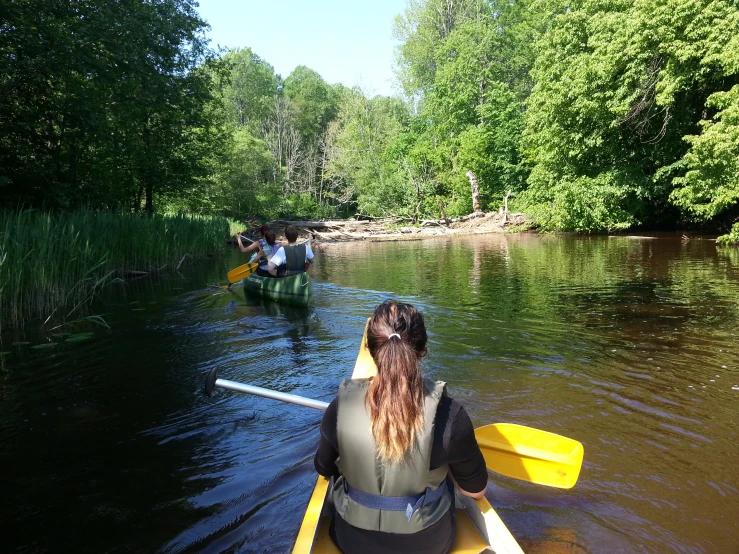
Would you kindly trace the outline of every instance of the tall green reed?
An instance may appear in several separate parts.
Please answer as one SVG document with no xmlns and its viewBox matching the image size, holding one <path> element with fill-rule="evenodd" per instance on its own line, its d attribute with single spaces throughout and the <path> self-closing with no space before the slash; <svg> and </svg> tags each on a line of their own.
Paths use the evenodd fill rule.
<svg viewBox="0 0 739 554">
<path fill-rule="evenodd" d="M 224 241 L 234 224 L 221 217 L 177 215 L 147 218 L 130 214 L 118 214 L 82 210 L 70 213 L 54 214 L 30 210 L 5 211 L 0 211 L 0 325 L 20 326 L 32 320 L 64 320 L 88 303 L 100 289 L 117 276 L 132 271 L 154 271 L 177 267 L 181 263 L 222 252 Z"/>
</svg>

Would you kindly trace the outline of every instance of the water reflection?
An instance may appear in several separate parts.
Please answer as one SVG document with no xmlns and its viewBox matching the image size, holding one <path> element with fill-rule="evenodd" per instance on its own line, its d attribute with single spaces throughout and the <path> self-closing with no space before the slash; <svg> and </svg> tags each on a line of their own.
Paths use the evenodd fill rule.
<svg viewBox="0 0 739 554">
<path fill-rule="evenodd" d="M 112 329 L 95 329 L 94 341 L 61 344 L 45 352 L 8 344 L 23 339 L 35 345 L 44 335 L 31 329 L 2 336 L 0 363 L 0 461 L 4 470 L 0 482 L 6 501 L 4 549 L 26 552 L 58 551 L 60 545 L 81 552 L 124 550 L 148 552 L 289 552 L 314 480 L 312 463 L 320 414 L 308 409 L 222 391 L 210 400 L 200 394 L 205 373 L 217 365 L 222 377 L 330 401 L 340 380 L 350 374 L 366 317 L 381 300 L 395 296 L 415 304 L 425 313 L 431 339 L 424 371 L 449 383 L 449 392 L 467 407 L 477 425 L 500 421 L 520 423 L 570 436 L 585 443 L 585 462 L 579 483 L 571 491 L 556 491 L 492 475 L 488 496 L 527 552 L 734 552 L 739 541 L 739 493 L 735 469 L 738 452 L 735 417 L 739 377 L 737 317 L 739 313 L 739 260 L 735 253 L 695 236 L 686 242 L 678 235 L 657 235 L 647 238 L 478 235 L 409 242 L 316 244 L 314 306 L 284 306 L 245 296 L 242 287 L 218 288 L 228 270 L 244 262 L 239 256 L 115 288 L 97 308 Z"/>
</svg>

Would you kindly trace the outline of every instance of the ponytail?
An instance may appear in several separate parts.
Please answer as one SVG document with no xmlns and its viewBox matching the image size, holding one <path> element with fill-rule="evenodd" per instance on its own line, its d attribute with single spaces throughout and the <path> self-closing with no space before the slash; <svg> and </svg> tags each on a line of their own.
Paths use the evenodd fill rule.
<svg viewBox="0 0 739 554">
<path fill-rule="evenodd" d="M 370 385 L 365 401 L 370 413 L 372 432 L 378 451 L 379 458 L 383 461 L 400 462 L 413 447 L 417 435 L 424 426 L 424 386 L 418 360 L 426 354 L 427 336 L 422 314 L 411 305 L 390 301 L 386 301 L 377 307 L 369 323 L 367 333 L 367 344 L 378 370 Z"/>
</svg>

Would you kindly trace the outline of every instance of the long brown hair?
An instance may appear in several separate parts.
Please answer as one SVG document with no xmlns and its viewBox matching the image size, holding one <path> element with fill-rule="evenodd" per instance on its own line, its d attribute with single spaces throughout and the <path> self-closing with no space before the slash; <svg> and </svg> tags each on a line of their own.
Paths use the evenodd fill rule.
<svg viewBox="0 0 739 554">
<path fill-rule="evenodd" d="M 424 388 L 419 362 L 426 352 L 427 335 L 422 314 L 411 305 L 389 300 L 376 307 L 367 329 L 367 344 L 378 370 L 370 385 L 365 401 L 369 410 L 373 434 L 380 459 L 384 461 L 400 462 L 413 447 L 416 435 L 423 428 L 424 398 Z"/>
</svg>

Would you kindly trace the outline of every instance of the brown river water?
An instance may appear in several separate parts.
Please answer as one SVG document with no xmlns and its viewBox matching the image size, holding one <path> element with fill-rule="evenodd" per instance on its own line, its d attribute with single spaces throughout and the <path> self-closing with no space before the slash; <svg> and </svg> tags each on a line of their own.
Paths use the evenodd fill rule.
<svg viewBox="0 0 739 554">
<path fill-rule="evenodd" d="M 584 444 L 585 456 L 580 478 L 573 490 L 556 490 L 491 474 L 486 495 L 527 553 L 739 553 L 739 250 L 721 249 L 706 237 L 669 234 L 625 237 L 538 236 L 525 234 L 454 237 L 410 242 L 315 244 L 314 305 L 303 310 L 246 297 L 239 285 L 230 290 L 210 286 L 225 282 L 226 271 L 245 262 L 238 252 L 170 274 L 114 286 L 94 308 L 111 329 L 86 320 L 42 333 L 32 326 L 0 336 L 0 445 L 1 552 L 156 553 L 289 552 L 316 477 L 311 462 L 318 440 L 319 411 L 221 390 L 211 399 L 201 393 L 206 372 L 219 366 L 221 377 L 329 401 L 352 369 L 366 319 L 376 304 L 391 296 L 414 304 L 424 312 L 430 339 L 424 372 L 448 383 L 448 392 L 466 407 L 476 426 L 497 422 L 517 423 L 573 437 Z M 93 332 L 89 339 L 67 342 L 77 332 Z M 53 348 L 32 348 L 53 341 Z"/>
</svg>

